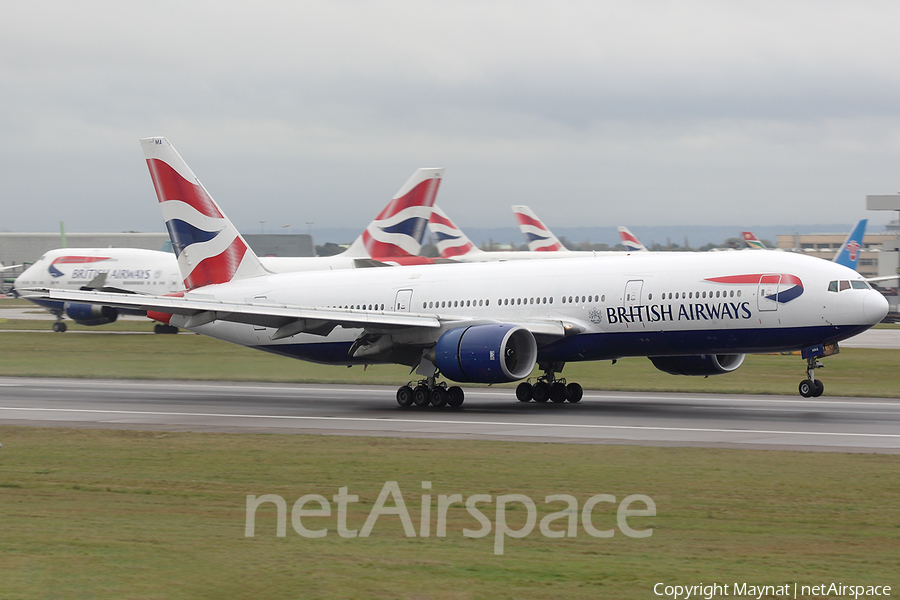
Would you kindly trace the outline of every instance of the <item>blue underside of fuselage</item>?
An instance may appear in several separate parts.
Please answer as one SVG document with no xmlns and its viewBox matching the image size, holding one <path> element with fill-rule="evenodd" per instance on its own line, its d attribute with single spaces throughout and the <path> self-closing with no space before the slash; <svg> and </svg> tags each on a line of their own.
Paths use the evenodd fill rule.
<svg viewBox="0 0 900 600">
<path fill-rule="evenodd" d="M 645 331 L 583 334 L 561 339 L 539 349 L 538 362 L 569 362 L 603 360 L 632 356 L 665 356 L 715 354 L 747 354 L 769 352 L 795 351 L 820 344 L 826 344 L 845 339 L 868 329 L 869 325 L 852 326 L 823 326 L 799 328 L 745 329 L 735 330 L 655 332 Z M 353 359 L 348 356 L 351 342 L 322 342 L 301 344 L 257 345 L 256 349 L 307 361 L 328 364 L 358 364 L 373 363 L 372 359 Z"/>
</svg>

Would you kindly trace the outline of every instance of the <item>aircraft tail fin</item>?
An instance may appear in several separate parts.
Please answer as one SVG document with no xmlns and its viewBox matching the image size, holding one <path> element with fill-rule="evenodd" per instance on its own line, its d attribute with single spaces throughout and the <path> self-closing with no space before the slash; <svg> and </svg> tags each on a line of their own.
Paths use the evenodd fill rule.
<svg viewBox="0 0 900 600">
<path fill-rule="evenodd" d="M 419 254 L 426 229 L 443 174 L 443 168 L 419 168 L 400 189 L 366 229 L 342 255 L 352 257 L 383 259 L 382 258 L 415 256 Z"/>
<path fill-rule="evenodd" d="M 867 219 L 860 219 L 853 228 L 834 257 L 833 262 L 850 268 L 856 270 L 859 258 L 860 251 L 863 247 L 865 231 L 867 223 Z"/>
<path fill-rule="evenodd" d="M 748 231 L 741 232 L 742 238 L 749 248 L 754 249 L 766 249 L 766 247 L 753 233 Z"/>
<path fill-rule="evenodd" d="M 224 283 L 237 279 L 265 275 L 267 271 L 234 226 L 221 210 L 185 162 L 167 139 L 163 137 L 142 138 L 141 143 L 186 289 L 191 290 L 208 285 Z"/>
<path fill-rule="evenodd" d="M 630 251 L 647 251 L 647 249 L 627 227 L 622 226 L 618 226 L 617 229 L 623 245 Z"/>
<path fill-rule="evenodd" d="M 513 205 L 512 208 L 521 232 L 526 238 L 528 245 L 530 251 L 552 252 L 557 251 L 569 251 L 528 206 L 520 205 Z"/>
<path fill-rule="evenodd" d="M 452 258 L 458 256 L 482 252 L 471 241 L 436 204 L 432 208 L 432 213 L 429 223 L 429 227 L 435 239 L 435 244 L 439 253 L 442 258 Z"/>
</svg>

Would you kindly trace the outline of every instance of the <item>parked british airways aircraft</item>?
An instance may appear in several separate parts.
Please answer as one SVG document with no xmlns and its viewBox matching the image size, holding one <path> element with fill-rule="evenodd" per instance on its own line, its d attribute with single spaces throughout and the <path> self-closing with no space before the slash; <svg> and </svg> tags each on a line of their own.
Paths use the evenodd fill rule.
<svg viewBox="0 0 900 600">
<path fill-rule="evenodd" d="M 616 254 L 611 252 L 579 251 L 540 251 L 536 252 L 510 251 L 483 251 L 476 247 L 466 235 L 438 206 L 434 204 L 429 226 L 434 238 L 436 247 L 441 257 L 447 259 L 451 259 L 455 262 L 489 262 L 513 260 L 556 259 L 586 256 L 598 256 Z"/>
<path fill-rule="evenodd" d="M 181 276 L 177 258 L 180 248 L 176 240 L 196 242 L 214 238 L 218 230 L 191 229 L 183 220 L 176 218 L 167 224 L 176 253 L 124 248 L 57 249 L 47 252 L 16 279 L 13 289 L 41 287 L 60 289 L 107 289 L 132 293 L 163 295 L 184 290 L 186 285 Z M 431 264 L 434 260 L 418 256 L 428 219 L 439 187 L 442 169 L 418 169 L 345 252 L 329 257 L 261 257 L 260 262 L 268 272 L 276 273 L 407 264 Z M 52 330 L 65 333 L 67 326 L 63 319 L 64 314 L 80 325 L 96 326 L 116 321 L 120 313 L 144 315 L 146 313 L 85 304 L 35 301 L 58 317 Z M 170 167 L 148 161 L 152 180 L 160 198 L 173 179 Z M 154 329 L 158 333 L 175 333 L 177 328 L 161 324 Z M 179 164 L 185 164 L 172 146 L 170 151 L 179 158 Z"/>
<path fill-rule="evenodd" d="M 527 239 L 530 251 L 549 252 L 562 252 L 574 256 L 578 254 L 590 254 L 586 252 L 569 251 L 529 207 L 515 204 L 512 208 L 518 222 L 520 230 Z M 622 243 L 628 251 L 648 251 L 646 247 L 624 226 L 617 227 Z"/>
<path fill-rule="evenodd" d="M 180 249 L 179 266 L 189 289 L 176 297 L 150 297 L 86 291 L 36 290 L 39 298 L 147 310 L 150 317 L 226 341 L 282 355 L 327 364 L 399 363 L 414 368 L 423 380 L 399 387 L 396 398 L 400 405 L 461 405 L 464 398 L 462 388 L 437 381 L 439 376 L 460 383 L 498 383 L 527 379 L 536 365 L 544 372 L 535 385 L 525 381 L 516 389 L 519 400 L 579 402 L 582 388 L 557 376 L 567 362 L 646 356 L 663 372 L 688 375 L 713 375 L 737 370 L 747 353 L 801 350 L 807 361 L 807 376 L 798 387 L 802 396 L 820 396 L 825 386 L 814 376 L 819 358 L 836 351 L 836 343 L 865 330 L 885 317 L 888 302 L 851 269 L 802 255 L 764 252 L 704 253 L 621 253 L 615 257 L 435 265 L 269 274 L 227 218 L 162 137 L 141 140 L 148 160 L 168 164 L 175 175 L 160 197 L 160 207 L 171 232 L 175 218 L 191 228 L 217 232 L 214 237 L 202 240 L 172 235 Z"/>
<path fill-rule="evenodd" d="M 649 251 L 628 228 L 624 226 L 618 226 L 617 228 L 623 245 L 630 251 Z"/>
<path fill-rule="evenodd" d="M 561 242 L 537 216 L 528 206 L 522 205 L 512 205 L 512 209 L 521 232 L 525 236 L 530 251 L 535 252 L 569 252 Z"/>
<path fill-rule="evenodd" d="M 144 249 L 124 248 L 61 248 L 46 252 L 14 281 L 14 289 L 17 295 L 28 296 L 23 291 L 28 288 L 41 287 L 61 289 L 101 289 L 126 293 L 160 295 L 181 291 L 184 287 L 175 257 L 171 253 Z M 80 325 L 95 326 L 115 322 L 120 314 L 132 314 L 145 316 L 145 312 L 96 305 L 47 301 L 28 298 L 57 316 L 57 321 L 53 325 L 53 332 L 65 332 L 68 326 L 63 319 L 64 314 Z M 154 331 L 158 333 L 173 333 L 178 330 L 159 324 Z"/>
</svg>

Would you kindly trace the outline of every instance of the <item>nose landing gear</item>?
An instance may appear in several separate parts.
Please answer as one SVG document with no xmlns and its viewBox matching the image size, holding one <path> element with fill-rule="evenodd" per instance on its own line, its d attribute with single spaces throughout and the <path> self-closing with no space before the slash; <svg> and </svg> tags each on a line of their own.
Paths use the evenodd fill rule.
<svg viewBox="0 0 900 600">
<path fill-rule="evenodd" d="M 824 364 L 817 360 L 818 357 L 812 356 L 807 358 L 807 366 L 806 371 L 807 375 L 807 379 L 800 382 L 799 387 L 799 392 L 801 396 L 805 398 L 812 397 L 818 397 L 822 395 L 824 391 L 824 385 L 822 381 L 815 378 L 815 369 L 824 367 Z"/>
<path fill-rule="evenodd" d="M 806 370 L 807 378 L 799 383 L 799 393 L 804 398 L 821 396 L 824 391 L 824 386 L 823 382 L 815 378 L 815 369 L 822 368 L 825 366 L 817 359 L 838 354 L 840 350 L 837 343 L 825 344 L 802 349 L 801 355 L 807 362 Z"/>
</svg>

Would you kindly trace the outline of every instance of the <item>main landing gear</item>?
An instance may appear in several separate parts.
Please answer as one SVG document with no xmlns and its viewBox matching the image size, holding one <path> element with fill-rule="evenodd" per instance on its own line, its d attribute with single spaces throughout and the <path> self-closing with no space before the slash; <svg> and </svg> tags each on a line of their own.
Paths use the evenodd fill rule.
<svg viewBox="0 0 900 600">
<path fill-rule="evenodd" d="M 396 397 L 398 404 L 405 409 L 414 405 L 423 408 L 429 405 L 438 408 L 444 407 L 457 408 L 464 403 L 464 393 L 461 387 L 455 386 L 448 387 L 445 382 L 436 383 L 436 374 L 415 383 L 410 382 L 397 390 Z"/>
<path fill-rule="evenodd" d="M 822 381 L 815 378 L 815 369 L 824 367 L 824 365 L 820 362 L 816 356 L 811 356 L 807 358 L 807 366 L 806 370 L 807 378 L 799 383 L 799 392 L 801 396 L 805 398 L 814 397 L 818 397 L 822 395 L 824 391 L 824 385 Z"/>
<path fill-rule="evenodd" d="M 176 334 L 180 331 L 177 327 L 166 324 L 156 324 L 154 327 L 154 334 Z"/>
<path fill-rule="evenodd" d="M 583 396 L 583 388 L 577 383 L 567 383 L 564 378 L 556 378 L 555 373 L 562 370 L 564 363 L 554 363 L 550 364 L 540 364 L 539 368 L 545 373 L 538 377 L 536 383 L 532 384 L 528 381 L 520 383 L 516 390 L 517 399 L 521 402 L 529 402 L 533 400 L 539 403 L 544 403 L 550 400 L 555 403 L 563 403 L 567 401 L 574 404 L 579 402 Z"/>
<path fill-rule="evenodd" d="M 52 327 L 52 332 L 63 333 L 67 331 L 67 324 L 63 321 L 62 311 L 52 311 L 57 320 L 54 323 Z"/>
</svg>

